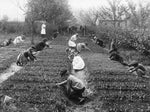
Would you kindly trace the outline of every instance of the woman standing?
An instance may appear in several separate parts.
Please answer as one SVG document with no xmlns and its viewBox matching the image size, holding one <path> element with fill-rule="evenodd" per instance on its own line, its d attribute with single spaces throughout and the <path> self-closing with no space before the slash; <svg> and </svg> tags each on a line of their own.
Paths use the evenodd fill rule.
<svg viewBox="0 0 150 112">
<path fill-rule="evenodd" d="M 46 22 L 44 21 L 41 26 L 41 37 L 44 38 L 46 37 Z"/>
</svg>

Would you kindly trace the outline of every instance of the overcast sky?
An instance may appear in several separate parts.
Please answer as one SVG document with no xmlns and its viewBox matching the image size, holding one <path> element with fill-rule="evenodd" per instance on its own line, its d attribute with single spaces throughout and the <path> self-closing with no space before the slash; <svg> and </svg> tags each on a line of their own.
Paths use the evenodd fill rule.
<svg viewBox="0 0 150 112">
<path fill-rule="evenodd" d="M 26 0 L 0 0 L 0 18 L 4 17 L 3 16 L 3 15 L 7 15 L 8 16 L 10 20 L 20 20 L 18 21 L 22 20 L 23 22 L 24 18 L 24 12 L 17 7 L 17 5 L 16 1 L 19 1 L 20 5 L 23 6 L 24 6 Z M 79 9 L 83 9 L 86 10 L 93 7 L 102 6 L 107 4 L 106 0 L 68 0 L 69 2 L 69 4 L 74 11 Z M 150 1 L 150 0 L 142 0 L 140 1 L 145 2 Z M 137 3 L 140 0 L 132 0 Z"/>
<path fill-rule="evenodd" d="M 22 20 L 23 22 L 25 15 L 24 17 L 24 12 L 21 10 L 20 9 L 17 5 L 17 2 L 15 1 L 19 1 L 19 3 L 22 7 L 24 5 L 26 0 L 0 0 L 0 19 L 4 16 L 2 15 L 7 15 L 9 18 L 9 20 Z"/>
</svg>

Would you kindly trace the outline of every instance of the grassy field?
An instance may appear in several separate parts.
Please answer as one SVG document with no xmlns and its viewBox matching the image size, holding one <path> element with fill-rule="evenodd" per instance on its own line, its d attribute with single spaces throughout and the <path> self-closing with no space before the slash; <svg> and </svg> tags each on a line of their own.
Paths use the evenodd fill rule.
<svg viewBox="0 0 150 112">
<path fill-rule="evenodd" d="M 62 81 L 58 75 L 61 69 L 68 68 L 69 63 L 67 57 L 65 53 L 66 43 L 66 37 L 62 36 L 57 37 L 52 43 L 53 49 L 46 49 L 41 52 L 37 57 L 38 60 L 36 62 L 27 64 L 22 70 L 18 72 L 3 83 L 0 88 L 1 93 L 5 94 L 14 98 L 16 101 L 15 105 L 17 106 L 19 112 L 150 112 L 150 88 L 149 79 L 136 78 L 136 76 L 127 72 L 127 68 L 116 62 L 109 60 L 107 53 L 107 51 L 95 45 L 85 38 L 79 41 L 86 41 L 89 45 L 93 52 L 84 51 L 82 55 L 89 69 L 90 75 L 88 82 L 89 82 L 89 87 L 93 90 L 94 94 L 91 96 L 89 96 L 89 101 L 85 102 L 85 104 L 81 105 L 74 104 L 74 103 L 67 99 L 60 88 L 56 88 L 54 85 L 58 82 Z M 5 112 L 4 110 L 1 111 Z"/>
</svg>

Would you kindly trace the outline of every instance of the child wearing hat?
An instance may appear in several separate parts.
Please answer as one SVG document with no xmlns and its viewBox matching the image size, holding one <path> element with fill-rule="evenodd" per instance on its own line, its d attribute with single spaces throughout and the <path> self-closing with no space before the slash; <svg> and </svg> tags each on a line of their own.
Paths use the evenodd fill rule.
<svg viewBox="0 0 150 112">
<path fill-rule="evenodd" d="M 75 49 L 76 47 L 76 43 L 75 43 L 77 40 L 79 36 L 77 32 L 75 35 L 74 33 L 73 37 L 72 35 L 68 42 L 68 47 L 71 48 Z"/>
<path fill-rule="evenodd" d="M 75 54 L 74 53 L 76 50 L 76 45 L 77 47 L 76 42 L 79 36 L 78 37 L 78 33 L 77 33 L 72 36 L 71 37 L 68 42 L 68 49 L 67 47 L 66 51 L 68 54 L 68 58 L 71 59 L 71 56 Z"/>
</svg>

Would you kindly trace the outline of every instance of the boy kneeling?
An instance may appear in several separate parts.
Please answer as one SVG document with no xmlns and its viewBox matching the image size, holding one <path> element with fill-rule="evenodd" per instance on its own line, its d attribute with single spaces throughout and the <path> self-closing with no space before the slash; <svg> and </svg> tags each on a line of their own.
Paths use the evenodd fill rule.
<svg viewBox="0 0 150 112">
<path fill-rule="evenodd" d="M 85 99 L 84 95 L 83 97 L 82 94 L 85 90 L 85 86 L 82 80 L 81 80 L 75 76 L 71 74 L 67 73 L 67 70 L 64 70 L 60 73 L 61 77 L 65 77 L 66 79 L 66 80 L 60 83 L 55 84 L 58 86 L 61 86 L 65 88 L 66 96 L 67 94 L 68 98 L 70 98 L 76 100 L 80 103 L 82 103 Z"/>
<path fill-rule="evenodd" d="M 35 56 L 34 56 L 32 52 L 33 52 L 32 49 L 33 48 L 30 48 L 26 50 L 27 51 L 22 52 L 18 55 L 16 63 L 18 66 L 22 66 L 27 64 L 29 61 L 33 61 L 37 60 Z"/>
<path fill-rule="evenodd" d="M 149 78 L 149 76 L 147 76 L 147 71 L 143 64 L 140 63 L 136 61 L 133 61 L 130 65 L 129 63 L 129 67 L 128 71 L 131 73 L 133 73 L 139 77 L 142 77 Z"/>
<path fill-rule="evenodd" d="M 48 41 L 48 39 L 45 39 L 40 42 L 31 47 L 32 48 L 34 52 L 38 52 L 43 50 L 43 49 L 47 47 L 48 48 L 49 48 Z"/>
<path fill-rule="evenodd" d="M 110 52 L 109 50 L 110 57 L 109 55 L 110 60 L 117 61 L 123 65 L 126 66 L 127 66 L 129 65 L 125 62 L 124 61 L 123 57 L 119 54 L 118 50 L 115 44 L 115 40 L 113 39 L 111 43 Z"/>
</svg>

